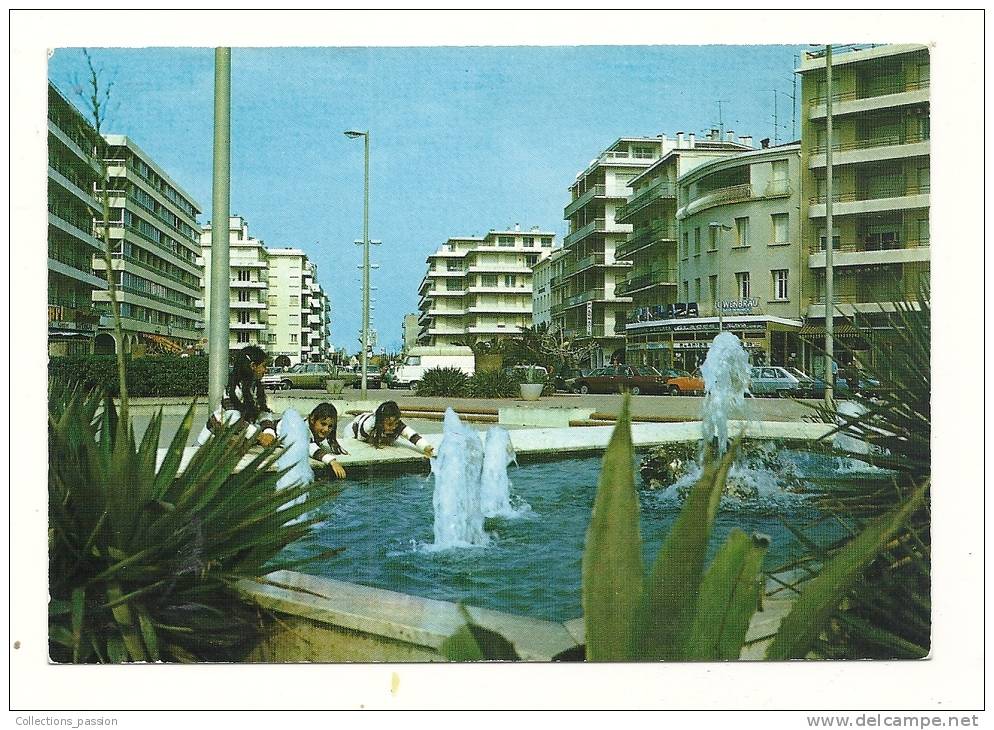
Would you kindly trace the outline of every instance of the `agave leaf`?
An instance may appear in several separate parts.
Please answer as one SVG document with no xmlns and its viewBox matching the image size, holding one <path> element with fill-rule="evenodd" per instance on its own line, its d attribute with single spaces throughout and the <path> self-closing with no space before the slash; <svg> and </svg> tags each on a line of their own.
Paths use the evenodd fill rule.
<svg viewBox="0 0 994 730">
<path fill-rule="evenodd" d="M 846 546 L 838 550 L 817 576 L 806 585 L 789 614 L 785 617 L 775 638 L 767 649 L 766 658 L 772 660 L 798 659 L 806 657 L 827 622 L 864 570 L 915 510 L 923 503 L 928 486 L 927 482 L 917 489 L 910 499 L 893 512 L 874 521 Z"/>
<path fill-rule="evenodd" d="M 191 429 L 196 407 L 196 400 L 194 399 L 186 413 L 167 450 L 155 478 L 153 493 L 155 500 L 161 501 L 178 473 L 187 440 Z"/>
<path fill-rule="evenodd" d="M 70 629 L 61 624 L 49 623 L 48 637 L 51 642 L 53 642 L 72 650 L 74 643 L 74 638 Z"/>
<path fill-rule="evenodd" d="M 85 609 L 85 591 L 81 588 L 77 588 L 72 591 L 71 600 L 72 649 L 74 663 L 79 661 Z"/>
<path fill-rule="evenodd" d="M 459 608 L 465 622 L 456 633 L 445 639 L 439 651 L 450 661 L 468 661 L 491 660 L 518 661 L 520 658 L 510 641 L 498 633 L 480 626 L 474 622 L 466 608 L 460 604 Z"/>
<path fill-rule="evenodd" d="M 635 613 L 641 597 L 643 576 L 638 499 L 634 484 L 633 467 L 633 450 L 630 425 L 630 398 L 626 393 L 619 417 L 604 456 L 592 517 L 587 533 L 582 562 L 582 605 L 587 637 L 586 656 L 591 661 L 617 661 L 631 658 Z"/>
<path fill-rule="evenodd" d="M 702 476 L 692 488 L 658 555 L 637 615 L 636 654 L 640 659 L 679 660 L 683 658 L 704 567 L 707 545 L 728 472 L 738 447 L 736 442 L 720 459 L 706 458 Z"/>
<path fill-rule="evenodd" d="M 54 599 L 50 599 L 48 608 L 49 618 L 66 615 L 69 615 L 72 609 L 70 602 L 64 600 Z"/>
<path fill-rule="evenodd" d="M 129 656 L 124 643 L 120 635 L 115 634 L 107 637 L 107 652 L 108 658 L 111 663 L 124 663 L 129 661 Z"/>
<path fill-rule="evenodd" d="M 739 658 L 751 618 L 757 609 L 761 587 L 760 570 L 770 539 L 757 535 L 749 536 L 735 528 L 714 559 L 703 579 L 684 654 L 686 659 L 703 661 L 734 660 Z"/>
<path fill-rule="evenodd" d="M 159 661 L 158 639 L 153 622 L 148 612 L 143 605 L 136 605 L 136 612 L 138 617 L 141 634 L 148 652 L 151 661 Z"/>
</svg>

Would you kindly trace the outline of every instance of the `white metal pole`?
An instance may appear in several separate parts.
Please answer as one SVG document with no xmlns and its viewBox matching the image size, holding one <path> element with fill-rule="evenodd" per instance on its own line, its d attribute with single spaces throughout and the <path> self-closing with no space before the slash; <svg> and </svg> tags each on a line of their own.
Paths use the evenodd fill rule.
<svg viewBox="0 0 994 730">
<path fill-rule="evenodd" d="M 230 169 L 230 48 L 215 48 L 214 148 L 211 241 L 210 314 L 208 337 L 209 365 L 209 406 L 211 413 L 220 406 L 228 376 L 230 316 L 229 243 Z"/>
</svg>

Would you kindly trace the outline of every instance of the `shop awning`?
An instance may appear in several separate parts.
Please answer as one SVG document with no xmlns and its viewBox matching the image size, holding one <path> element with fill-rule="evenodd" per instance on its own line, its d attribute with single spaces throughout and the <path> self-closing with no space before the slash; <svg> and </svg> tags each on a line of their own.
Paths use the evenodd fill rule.
<svg viewBox="0 0 994 730">
<path fill-rule="evenodd" d="M 841 323 L 833 326 L 833 337 L 840 338 L 855 338 L 863 336 L 861 331 L 850 323 Z M 820 337 L 824 338 L 826 334 L 825 326 L 821 325 L 816 325 L 806 324 L 799 330 L 797 334 L 802 337 L 809 339 Z"/>
</svg>

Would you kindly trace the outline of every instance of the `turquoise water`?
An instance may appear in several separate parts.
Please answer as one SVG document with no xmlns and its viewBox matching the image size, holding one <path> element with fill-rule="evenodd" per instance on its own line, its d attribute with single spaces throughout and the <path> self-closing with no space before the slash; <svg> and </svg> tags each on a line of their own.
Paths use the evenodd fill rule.
<svg viewBox="0 0 994 730">
<path fill-rule="evenodd" d="M 343 546 L 346 551 L 326 561 L 309 565 L 305 572 L 429 598 L 464 603 L 559 622 L 580 616 L 580 578 L 583 544 L 592 509 L 601 462 L 599 457 L 509 467 L 512 501 L 521 516 L 511 519 L 490 519 L 486 526 L 492 540 L 486 547 L 431 551 L 433 536 L 433 478 L 426 474 L 394 475 L 348 482 L 341 494 L 322 509 L 323 522 L 310 537 L 287 549 L 295 557 Z M 765 563 L 769 569 L 801 554 L 801 547 L 781 519 L 800 524 L 818 516 L 802 495 L 778 493 L 771 498 L 748 501 L 722 499 L 711 547 L 713 552 L 734 527 L 771 536 L 772 543 Z M 656 491 L 640 490 L 641 528 L 646 566 L 650 566 L 682 504 L 673 490 Z M 797 459 L 811 469 L 810 457 L 797 454 Z"/>
</svg>

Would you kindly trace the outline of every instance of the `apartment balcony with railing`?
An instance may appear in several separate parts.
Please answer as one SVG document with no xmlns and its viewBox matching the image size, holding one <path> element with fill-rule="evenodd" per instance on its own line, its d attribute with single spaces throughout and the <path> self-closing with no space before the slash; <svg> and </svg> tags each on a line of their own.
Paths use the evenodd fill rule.
<svg viewBox="0 0 994 730">
<path fill-rule="evenodd" d="M 832 144 L 833 156 L 833 164 L 842 165 L 926 156 L 930 154 L 930 138 L 928 134 L 918 132 L 886 135 L 875 135 L 846 142 Z M 811 170 L 826 167 L 826 142 L 811 147 L 808 165 Z"/>
<path fill-rule="evenodd" d="M 673 221 L 660 221 L 646 227 L 637 227 L 624 243 L 615 248 L 615 259 L 627 259 L 637 252 L 661 242 L 676 242 L 678 233 L 677 227 Z"/>
<path fill-rule="evenodd" d="M 890 183 L 858 184 L 855 189 L 833 191 L 833 214 L 838 215 L 847 215 L 901 209 L 928 208 L 930 188 L 928 183 L 909 184 L 899 180 Z M 810 218 L 824 217 L 827 195 L 823 192 L 809 198 L 809 210 L 808 214 Z"/>
<path fill-rule="evenodd" d="M 564 247 L 570 247 L 587 237 L 596 233 L 630 233 L 632 229 L 630 225 L 617 224 L 613 222 L 609 222 L 603 218 L 598 218 L 593 220 L 574 231 L 564 237 Z"/>
<path fill-rule="evenodd" d="M 617 296 L 627 296 L 657 286 L 677 286 L 678 273 L 676 268 L 658 268 L 647 272 L 635 275 L 616 285 L 615 292 Z"/>
<path fill-rule="evenodd" d="M 721 205 L 747 201 L 753 198 L 753 187 L 751 183 L 744 183 L 698 192 L 695 197 L 689 199 L 684 211 L 684 215 L 689 215 L 708 208 Z"/>
<path fill-rule="evenodd" d="M 930 261 L 930 243 L 928 237 L 900 239 L 895 235 L 892 240 L 871 242 L 848 240 L 842 240 L 833 248 L 833 267 L 865 266 L 925 262 Z M 826 264 L 825 241 L 809 244 L 809 268 L 816 269 L 824 268 Z"/>
<path fill-rule="evenodd" d="M 615 219 L 619 223 L 624 222 L 630 218 L 636 213 L 655 202 L 664 199 L 676 199 L 677 195 L 676 185 L 665 178 L 661 178 L 637 193 L 629 199 L 625 205 L 617 209 Z"/>
</svg>

